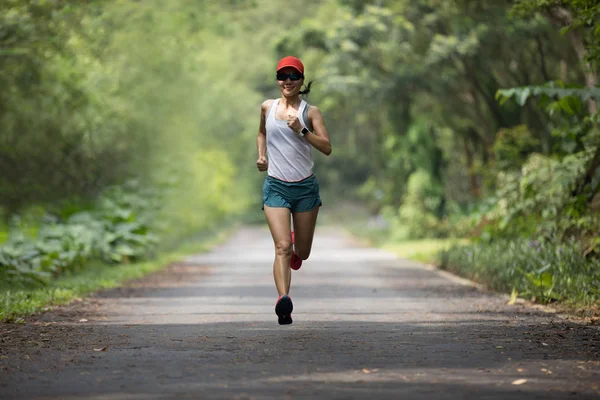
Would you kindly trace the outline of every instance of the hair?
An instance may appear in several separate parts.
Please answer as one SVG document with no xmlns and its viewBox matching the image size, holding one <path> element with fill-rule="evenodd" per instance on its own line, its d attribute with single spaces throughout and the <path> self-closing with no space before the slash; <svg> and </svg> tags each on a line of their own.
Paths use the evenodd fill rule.
<svg viewBox="0 0 600 400">
<path fill-rule="evenodd" d="M 306 96 L 310 93 L 311 87 L 314 81 L 310 80 L 312 81 L 307 82 L 309 83 L 303 87 L 306 89 L 300 91 L 299 94 Z"/>
</svg>

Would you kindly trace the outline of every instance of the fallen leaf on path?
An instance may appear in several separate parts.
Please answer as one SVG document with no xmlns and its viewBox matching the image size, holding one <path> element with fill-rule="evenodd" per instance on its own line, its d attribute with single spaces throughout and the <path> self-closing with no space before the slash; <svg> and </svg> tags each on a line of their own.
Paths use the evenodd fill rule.
<svg viewBox="0 0 600 400">
<path fill-rule="evenodd" d="M 363 373 L 367 374 L 378 371 L 378 369 L 373 369 L 371 370 L 364 368 L 362 370 Z"/>
<path fill-rule="evenodd" d="M 107 351 L 107 347 L 102 347 L 104 348 L 94 348 L 94 351 L 99 352 L 105 352 Z"/>
<path fill-rule="evenodd" d="M 497 346 L 494 348 L 498 349 L 502 349 L 505 347 L 501 346 Z"/>
<path fill-rule="evenodd" d="M 542 342 L 541 344 L 544 346 L 549 346 L 549 344 Z"/>
<path fill-rule="evenodd" d="M 85 319 L 83 318 L 78 321 L 80 322 L 88 322 L 88 319 Z"/>
<path fill-rule="evenodd" d="M 517 371 L 520 372 L 524 372 L 524 369 L 522 368 L 518 368 Z"/>
<path fill-rule="evenodd" d="M 527 379 L 518 379 L 514 381 L 511 383 L 514 385 L 521 385 L 527 382 Z"/>
</svg>

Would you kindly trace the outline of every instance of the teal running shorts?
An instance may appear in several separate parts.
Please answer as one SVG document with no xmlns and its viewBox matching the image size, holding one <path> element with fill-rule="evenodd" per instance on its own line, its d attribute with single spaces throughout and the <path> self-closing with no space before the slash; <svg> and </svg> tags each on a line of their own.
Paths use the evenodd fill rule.
<svg viewBox="0 0 600 400">
<path fill-rule="evenodd" d="M 264 211 L 264 205 L 271 207 L 284 207 L 290 209 L 292 213 L 309 211 L 322 205 L 319 192 L 319 185 L 315 175 L 311 176 L 301 181 L 295 182 L 287 182 L 268 176 L 263 185 L 263 204 L 262 208 Z"/>
</svg>

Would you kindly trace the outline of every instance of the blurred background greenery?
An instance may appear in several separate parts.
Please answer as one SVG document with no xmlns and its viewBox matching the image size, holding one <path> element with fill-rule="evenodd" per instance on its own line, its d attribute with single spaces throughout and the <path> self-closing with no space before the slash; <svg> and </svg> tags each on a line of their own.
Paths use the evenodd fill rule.
<svg viewBox="0 0 600 400">
<path fill-rule="evenodd" d="M 335 220 L 372 241 L 495 287 L 542 301 L 572 301 L 592 306 L 600 297 L 600 134 L 596 101 L 600 98 L 596 72 L 600 59 L 600 7 L 595 0 L 332 0 L 276 3 L 264 0 L 195 1 L 189 0 L 104 1 L 6 0 L 0 4 L 0 247 L 0 279 L 6 290 L 0 302 L 6 310 L 15 290 L 44 287 L 67 275 L 84 271 L 94 260 L 110 266 L 135 263 L 214 233 L 233 221 L 261 221 L 260 192 L 262 177 L 255 169 L 255 145 L 261 101 L 280 96 L 273 74 L 278 58 L 292 53 L 304 60 L 308 80 L 316 80 L 308 101 L 323 110 L 333 145 L 332 157 L 313 152 L 325 203 L 323 222 Z M 409 250 L 426 247 L 426 254 Z"/>
</svg>

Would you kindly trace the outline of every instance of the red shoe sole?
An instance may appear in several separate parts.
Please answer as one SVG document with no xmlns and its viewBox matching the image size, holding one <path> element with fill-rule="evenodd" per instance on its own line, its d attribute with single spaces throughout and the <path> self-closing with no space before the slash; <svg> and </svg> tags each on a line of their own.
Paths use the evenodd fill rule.
<svg viewBox="0 0 600 400">
<path fill-rule="evenodd" d="M 290 266 L 293 270 L 299 270 L 302 264 L 302 260 L 294 253 L 293 252 L 291 259 Z"/>
<path fill-rule="evenodd" d="M 293 252 L 291 259 L 290 266 L 293 270 L 299 270 L 302 264 L 302 260 L 294 253 Z M 295 242 L 295 235 L 293 230 L 291 233 L 291 236 L 292 246 Z"/>
</svg>

